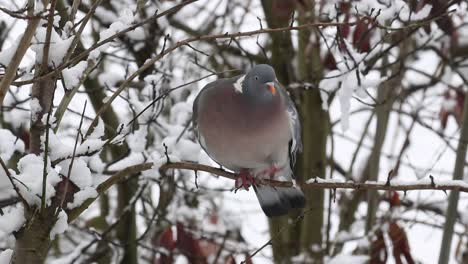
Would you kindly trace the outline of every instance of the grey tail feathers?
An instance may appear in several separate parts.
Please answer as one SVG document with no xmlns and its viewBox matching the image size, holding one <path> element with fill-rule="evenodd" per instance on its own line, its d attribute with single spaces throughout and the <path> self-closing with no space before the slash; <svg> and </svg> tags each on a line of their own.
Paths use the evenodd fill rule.
<svg viewBox="0 0 468 264">
<path fill-rule="evenodd" d="M 264 185 L 261 185 L 253 187 L 262 209 L 268 217 L 272 217 L 284 215 L 288 213 L 291 209 L 296 208 L 303 208 L 305 205 L 305 198 L 303 193 L 300 189 L 293 187 L 276 187 Z"/>
</svg>

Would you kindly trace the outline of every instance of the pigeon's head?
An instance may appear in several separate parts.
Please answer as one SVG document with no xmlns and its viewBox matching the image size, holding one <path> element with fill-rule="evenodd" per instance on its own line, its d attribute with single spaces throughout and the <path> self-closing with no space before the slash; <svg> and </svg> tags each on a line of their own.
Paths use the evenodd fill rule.
<svg viewBox="0 0 468 264">
<path fill-rule="evenodd" d="M 271 66 L 265 64 L 261 64 L 253 67 L 246 75 L 243 81 L 243 91 L 247 96 L 252 98 L 260 102 L 267 102 L 278 96 L 278 89 L 276 77 L 274 70 Z"/>
</svg>

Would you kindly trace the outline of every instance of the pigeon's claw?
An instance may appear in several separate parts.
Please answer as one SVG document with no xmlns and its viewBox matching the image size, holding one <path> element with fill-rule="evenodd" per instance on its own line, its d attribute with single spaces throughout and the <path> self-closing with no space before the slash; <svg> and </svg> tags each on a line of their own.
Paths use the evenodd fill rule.
<svg viewBox="0 0 468 264">
<path fill-rule="evenodd" d="M 239 172 L 238 177 L 236 180 L 236 184 L 235 184 L 237 189 L 244 188 L 242 189 L 249 190 L 249 186 L 255 185 L 257 184 L 255 179 L 252 175 L 248 170 L 247 170 L 244 169 Z"/>
</svg>

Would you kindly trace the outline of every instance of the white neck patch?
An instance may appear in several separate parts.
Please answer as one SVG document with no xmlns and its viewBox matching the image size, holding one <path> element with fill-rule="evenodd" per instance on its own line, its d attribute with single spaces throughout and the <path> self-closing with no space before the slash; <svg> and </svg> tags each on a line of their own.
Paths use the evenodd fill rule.
<svg viewBox="0 0 468 264">
<path fill-rule="evenodd" d="M 245 75 L 241 76 L 234 84 L 234 88 L 236 92 L 241 93 L 243 92 L 242 85 L 243 82 L 245 78 Z"/>
</svg>

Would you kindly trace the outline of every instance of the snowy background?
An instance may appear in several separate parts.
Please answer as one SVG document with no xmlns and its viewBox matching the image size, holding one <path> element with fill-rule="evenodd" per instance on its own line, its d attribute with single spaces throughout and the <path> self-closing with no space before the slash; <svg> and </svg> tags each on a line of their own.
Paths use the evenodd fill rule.
<svg viewBox="0 0 468 264">
<path fill-rule="evenodd" d="M 77 208 L 84 200 L 98 196 L 95 188 L 114 172 L 144 162 L 163 164 L 166 160 L 163 143 L 167 145 L 170 158 L 217 166 L 200 147 L 191 128 L 186 128 L 191 116 L 193 99 L 204 86 L 219 77 L 212 76 L 174 90 L 143 113 L 137 120 L 139 127 L 126 125 L 158 96 L 173 88 L 206 76 L 215 71 L 237 69 L 236 75 L 252 66 L 245 54 L 218 56 L 214 43 L 194 42 L 192 48 L 184 46 L 156 62 L 150 74 L 134 80 L 142 87 L 125 89 L 111 105 L 124 129 L 109 143 L 105 137 L 105 123 L 101 120 L 92 134 L 80 143 L 76 150 L 73 169 L 69 171 L 79 124 L 82 119 L 81 131 L 84 135 L 96 114 L 80 80 L 93 64 L 100 65 L 86 77 L 97 81 L 97 86 L 104 91 L 108 99 L 124 80 L 139 68 L 130 50 L 146 49 L 144 41 L 151 34 L 163 36 L 155 39 L 158 49 L 150 52 L 153 57 L 159 53 L 166 35 L 170 35 L 167 47 L 191 36 L 187 31 L 173 25 L 178 21 L 198 32 L 211 27 L 212 33 L 255 31 L 266 24 L 260 1 L 231 1 L 199 1 L 185 7 L 170 17 L 161 17 L 157 22 L 127 33 L 124 38 L 106 44 L 93 51 L 87 58 L 65 69 L 55 91 L 54 106 L 59 106 L 68 90 L 79 88 L 68 106 L 58 129 L 54 132 L 55 123 L 51 120 L 46 204 L 51 204 L 62 175 L 68 176 L 77 187 L 73 202 L 66 205 L 68 209 Z M 467 90 L 460 75 L 468 76 L 467 65 L 459 61 L 458 73 L 451 70 L 432 49 L 420 49 L 406 58 L 399 91 L 426 84 L 436 75 L 439 81 L 393 104 L 381 157 L 379 179 L 385 181 L 389 172 L 394 169 L 410 128 L 409 145 L 404 152 L 395 182 L 426 180 L 430 174 L 438 181 L 452 179 L 460 128 L 455 119 L 450 117 L 445 128 L 441 128 L 440 111 L 454 109 L 457 101 L 443 96 L 450 87 Z M 196 175 L 191 171 L 175 171 L 175 193 L 162 222 L 148 222 L 160 200 L 161 189 L 165 186 L 156 168 L 141 173 L 135 193 L 143 193 L 135 203 L 137 236 L 150 232 L 139 251 L 141 263 L 149 263 L 153 253 L 148 247 L 164 252 L 164 245 L 153 242 L 151 235 L 156 229 L 180 222 L 195 226 L 198 234 L 217 234 L 215 241 L 220 242 L 226 231 L 239 232 L 228 240 L 226 247 L 234 250 L 237 263 L 246 257 L 238 252 L 251 253 L 270 239 L 268 220 L 261 210 L 253 190 L 233 192 L 234 181 L 200 172 Z M 380 61 L 357 81 L 355 70 L 350 73 L 343 62 L 348 55 L 332 44 L 337 34 L 336 26 L 322 29 L 321 56 L 333 53 L 337 69 L 324 71 L 325 78 L 319 84 L 324 101 L 327 93 L 338 92 L 329 105 L 323 104 L 329 114 L 333 133 L 328 137 L 327 156 L 347 170 L 350 166 L 357 145 L 365 130 L 380 83 L 388 77 L 380 68 L 384 62 Z M 7 162 L 17 155 L 20 161 L 9 172 L 22 183 L 17 185 L 30 205 L 41 206 L 42 183 L 43 157 L 29 154 L 26 140 L 20 133 L 29 129 L 30 121 L 41 108 L 35 100 L 30 100 L 31 84 L 18 86 L 12 85 L 4 100 L 0 126 L 0 156 Z M 443 191 L 427 191 L 399 192 L 401 200 L 413 202 L 411 207 L 390 208 L 386 202 L 379 203 L 378 218 L 385 230 L 384 219 L 392 215 L 406 231 L 412 256 L 421 263 L 435 263 L 441 248 L 443 215 L 416 209 L 424 204 L 445 211 L 448 196 Z M 109 6 L 99 6 L 81 36 L 81 43 L 86 48 L 126 28 L 159 10 L 159 13 L 176 5 L 178 1 L 147 2 L 143 11 L 132 1 L 108 1 Z M 95 202 L 74 222 L 67 224 L 67 213 L 61 211 L 49 237 L 62 236 L 57 249 L 52 249 L 46 263 L 71 263 L 74 259 L 85 261 L 79 252 L 97 236 L 93 232 L 103 232 L 90 223 L 101 214 L 100 202 Z M 327 263 L 363 263 L 363 257 L 350 258 L 356 247 L 369 243 L 364 231 L 368 204 L 362 202 L 356 212 L 356 219 L 349 232 L 338 232 L 340 205 L 334 202 L 331 211 L 331 242 L 351 238 L 337 257 L 326 257 Z M 378 22 L 394 29 L 429 16 L 431 9 L 429 4 L 414 13 L 406 2 L 395 0 L 386 5 L 371 1 L 355 1 L 351 10 L 353 18 L 357 11 L 364 14 L 373 8 L 381 10 Z M 5 250 L 0 259 L 8 260 L 15 243 L 12 232 L 20 230 L 25 221 L 23 206 L 17 205 L 3 208 L 4 214 L 0 216 L 0 247 Z M 0 57 L 0 65 L 8 65 L 28 22 L 2 13 L 0 21 L 7 32 L 3 33 Z M 42 61 L 42 51 L 47 27 L 38 27 L 30 47 L 21 62 L 18 81 L 30 80 L 34 75 L 34 63 Z M 74 36 L 71 22 L 59 30 L 52 30 L 49 64 L 50 68 L 61 64 Z M 432 21 L 429 34 L 422 26 L 411 36 L 416 45 L 428 45 L 446 51 L 455 39 Z M 457 46 L 468 45 L 467 4 L 462 2 L 451 8 L 457 10 L 450 16 L 456 28 Z M 351 175 L 360 175 L 371 152 L 375 130 L 375 117 L 370 123 Z M 386 32 L 377 28 L 371 35 L 369 44 L 379 46 L 370 52 L 359 52 L 350 41 L 344 41 L 356 61 L 365 61 L 371 52 L 380 53 L 390 44 L 380 42 Z M 235 46 L 249 54 L 260 54 L 260 47 L 267 47 L 270 42 L 268 34 L 237 38 Z M 120 160 L 108 160 L 100 151 L 109 145 L 124 142 L 129 146 L 128 156 Z M 112 210 L 104 217 L 108 226 L 119 218 L 117 211 L 118 188 L 110 188 L 106 197 Z M 464 213 L 468 208 L 467 195 L 462 193 L 458 207 L 461 216 L 455 227 L 456 234 L 464 234 L 468 220 Z M 16 196 L 4 171 L 0 169 L 0 199 L 7 199 Z M 321 9 L 321 16 L 342 22 L 345 16 L 337 14 L 334 5 L 340 1 L 328 1 Z M 267 247 L 251 259 L 254 263 L 272 263 L 272 247 Z M 18 10 L 25 6 L 25 1 L 0 0 L 0 6 L 12 10 Z M 76 21 L 82 19 L 92 3 L 83 0 L 82 6 L 76 14 Z M 461 236 L 454 235 L 450 263 L 456 263 L 455 249 Z M 387 64 L 395 61 L 399 53 L 398 47 L 391 50 Z M 175 263 L 187 263 L 187 258 L 177 253 Z M 387 243 L 389 255 L 388 263 L 393 263 L 391 243 Z M 351 191 L 337 190 L 337 196 L 350 195 Z M 332 178 L 345 179 L 335 169 Z M 219 16 L 212 25 L 206 25 L 212 16 Z M 112 254 L 112 262 L 118 262 L 119 253 Z M 418 113 L 418 121 L 413 125 L 413 113 Z M 361 73 L 366 67 L 362 62 L 357 68 Z M 54 21 L 58 29 L 60 18 L 58 14 Z M 213 40 L 225 45 L 230 40 Z M 113 253 L 122 250 L 111 245 Z M 298 36 L 297 31 L 292 31 L 293 39 Z M 81 113 L 87 100 L 83 119 Z M 330 178 L 330 167 L 325 174 Z"/>
</svg>

